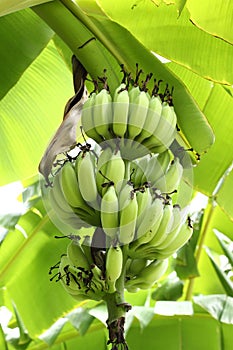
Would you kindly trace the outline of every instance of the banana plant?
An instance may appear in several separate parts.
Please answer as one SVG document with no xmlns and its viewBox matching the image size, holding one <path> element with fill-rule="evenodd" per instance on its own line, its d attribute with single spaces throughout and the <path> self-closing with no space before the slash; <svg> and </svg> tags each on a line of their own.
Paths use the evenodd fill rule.
<svg viewBox="0 0 233 350">
<path fill-rule="evenodd" d="M 231 304 L 231 283 L 219 269 L 209 250 L 220 252 L 217 240 L 213 234 L 213 228 L 225 233 L 231 240 L 233 210 L 231 205 L 232 165 L 233 156 L 231 144 L 232 126 L 232 72 L 231 68 L 232 42 L 228 11 L 232 11 L 232 4 L 220 1 L 200 3 L 196 1 L 119 1 L 114 3 L 104 0 L 93 1 L 47 0 L 13 1 L 7 0 L 0 3 L 0 28 L 2 49 L 0 54 L 2 83 L 0 88 L 1 134 L 1 186 L 20 179 L 26 187 L 21 196 L 23 206 L 20 212 L 10 212 L 1 216 L 1 243 L 0 342 L 2 349 L 71 349 L 75 347 L 93 348 L 93 334 L 99 347 L 105 349 L 108 338 L 105 327 L 108 312 L 101 301 L 76 301 L 64 293 L 60 284 L 50 280 L 49 268 L 66 249 L 67 241 L 53 238 L 61 235 L 58 228 L 51 221 L 41 197 L 38 176 L 38 165 L 46 147 L 61 123 L 66 103 L 74 96 L 71 68 L 71 58 L 74 54 L 89 75 L 85 85 L 90 93 L 93 89 L 92 81 L 107 72 L 109 89 L 113 92 L 122 80 L 121 64 L 128 73 L 136 74 L 137 65 L 142 69 L 145 75 L 151 73 L 156 80 L 161 80 L 173 88 L 173 98 L 179 130 L 177 141 L 186 149 L 191 149 L 200 156 L 200 161 L 195 158 L 193 188 L 209 197 L 209 202 L 203 213 L 198 213 L 193 238 L 169 262 L 167 273 L 150 292 L 142 290 L 134 294 L 126 293 L 126 301 L 134 306 L 128 313 L 125 327 L 128 346 L 136 349 L 142 346 L 139 339 L 148 339 L 148 348 L 159 348 L 180 348 L 181 343 L 190 348 L 230 349 L 232 331 Z M 155 341 L 154 331 L 158 326 L 162 330 Z M 208 245 L 211 262 L 203 249 L 204 245 Z M 223 243 L 222 248 L 228 259 L 231 255 Z M 149 91 L 153 89 L 153 78 L 148 84 Z M 199 294 L 207 294 L 207 299 L 198 297 Z M 200 11 L 201 5 L 206 6 L 205 11 Z M 217 312 L 213 312 L 213 305 L 217 305 Z M 143 328 L 143 338 L 138 335 Z M 193 338 L 194 330 L 199 337 Z M 220 16 L 224 20 L 215 22 Z"/>
</svg>

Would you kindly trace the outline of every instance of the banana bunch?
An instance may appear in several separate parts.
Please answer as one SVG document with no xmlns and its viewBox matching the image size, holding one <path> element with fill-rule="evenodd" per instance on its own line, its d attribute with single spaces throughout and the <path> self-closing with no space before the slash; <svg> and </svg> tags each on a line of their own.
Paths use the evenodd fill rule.
<svg viewBox="0 0 233 350">
<path fill-rule="evenodd" d="M 75 161 L 67 161 L 56 174 L 54 178 L 53 185 L 50 189 L 48 194 L 50 205 L 60 220 L 76 229 L 83 227 L 94 226 L 100 226 L 100 221 L 99 208 L 100 210 L 99 196 L 96 183 L 96 158 L 93 152 L 85 152 L 87 153 L 82 153 L 77 157 Z"/>
<path fill-rule="evenodd" d="M 158 259 L 162 260 L 167 258 L 172 255 L 186 243 L 187 243 L 193 233 L 193 229 L 189 218 L 185 221 L 180 209 L 179 206 L 172 206 L 168 204 L 164 207 L 163 215 L 159 227 L 155 230 L 151 230 L 150 234 L 146 234 L 133 242 L 129 245 L 129 249 L 128 253 L 131 258 L 136 258 L 141 259 L 146 258 L 151 260 Z"/>
<path fill-rule="evenodd" d="M 102 271 L 95 265 L 91 257 L 90 246 L 83 245 L 83 247 L 78 240 L 72 240 L 68 246 L 66 254 L 62 255 L 61 260 L 59 265 L 59 269 L 57 281 L 61 281 L 62 286 L 63 286 L 67 293 L 77 300 L 80 301 L 88 299 L 99 300 L 103 298 L 105 291 L 106 287 L 105 282 Z M 89 253 L 86 253 L 87 249 L 89 249 Z"/>
<path fill-rule="evenodd" d="M 110 145 L 118 145 L 123 156 L 129 159 L 133 159 L 137 158 L 139 154 L 142 155 L 150 153 L 161 153 L 168 150 L 176 136 L 176 129 L 177 119 L 172 102 L 171 96 L 166 86 L 165 94 L 159 94 L 155 88 L 150 95 L 145 83 L 140 88 L 138 84 L 122 83 L 112 94 L 113 98 L 107 89 L 106 83 L 103 89 L 98 92 L 93 92 L 83 106 L 81 121 L 83 129 L 86 135 L 105 147 L 106 143 Z"/>
<path fill-rule="evenodd" d="M 129 267 L 126 273 L 126 277 L 125 288 L 130 292 L 136 292 L 140 289 L 147 289 L 151 288 L 162 275 L 166 272 L 168 265 L 168 259 L 158 260 L 156 259 L 151 261 L 144 258 L 139 259 L 132 259 L 129 265 Z"/>
</svg>

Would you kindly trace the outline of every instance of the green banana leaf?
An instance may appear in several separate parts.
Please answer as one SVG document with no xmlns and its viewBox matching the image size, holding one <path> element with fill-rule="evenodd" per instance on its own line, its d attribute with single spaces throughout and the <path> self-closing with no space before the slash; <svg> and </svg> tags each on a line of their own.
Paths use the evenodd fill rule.
<svg viewBox="0 0 233 350">
<path fill-rule="evenodd" d="M 216 261 L 213 251 L 211 251 L 207 246 L 205 249 L 217 275 L 227 295 L 233 297 L 233 284 L 231 280 L 219 266 L 219 265 Z"/>
<path fill-rule="evenodd" d="M 222 233 L 217 230 L 214 230 L 214 232 L 223 251 L 225 255 L 228 259 L 231 265 L 233 269 L 233 254 L 231 249 L 232 243 L 232 241 L 226 236 Z"/>
<path fill-rule="evenodd" d="M 0 56 L 0 63 L 1 61 L 0 70 L 1 79 L 0 92 L 0 100 L 8 93 L 10 89 L 14 87 L 27 69 L 33 62 L 46 46 L 51 38 L 53 37 L 53 31 L 42 23 L 30 10 L 25 10 L 6 16 L 0 18 L 1 47 Z"/>
<path fill-rule="evenodd" d="M 233 4 L 231 0 L 209 0 L 205 1 L 197 0 L 189 0 L 187 6 L 190 13 L 190 19 L 197 27 L 214 36 L 220 38 L 229 43 L 233 44 L 233 37 L 231 16 L 228 14 L 232 14 L 233 10 Z"/>
<path fill-rule="evenodd" d="M 217 194 L 217 201 L 224 211 L 224 212 L 228 214 L 232 221 L 233 219 L 233 209 L 232 198 L 233 178 L 233 170 L 231 170 L 226 176 Z"/>
<path fill-rule="evenodd" d="M 174 4 L 168 5 L 162 2 L 159 6 L 155 6 L 152 1 L 142 2 L 136 2 L 136 6 L 132 8 L 132 1 L 128 0 L 121 0 L 113 3 L 106 0 L 97 0 L 102 9 L 110 18 L 126 28 L 141 42 L 150 50 L 187 68 L 206 78 L 219 83 L 231 85 L 233 81 L 232 66 L 231 60 L 233 48 L 228 42 L 219 39 L 215 37 L 216 32 L 211 35 L 193 25 L 190 21 L 190 16 L 187 8 L 184 8 L 179 18 L 177 18 L 177 6 Z M 218 15 L 212 2 L 210 16 L 214 11 L 215 21 L 219 23 L 218 28 L 224 28 L 224 32 L 232 33 L 233 29 L 231 20 L 227 15 L 220 21 Z M 188 8 L 195 9 L 199 8 L 198 13 L 202 12 L 207 17 L 210 24 L 216 30 L 215 24 L 210 20 L 208 8 L 209 0 L 205 5 L 205 12 L 200 1 L 193 0 L 188 2 Z M 217 6 L 217 12 L 222 4 L 221 14 L 230 13 L 229 1 L 226 2 L 220 1 Z M 75 0 L 88 12 L 93 2 L 92 0 L 86 1 L 81 1 Z"/>
<path fill-rule="evenodd" d="M 3 16 L 10 13 L 22 10 L 23 9 L 43 3 L 49 1 L 53 1 L 51 0 L 1 0 L 0 7 L 0 16 Z"/>
<path fill-rule="evenodd" d="M 24 73 L 18 82 L 8 92 L 0 102 L 1 124 L 0 128 L 1 132 L 1 138 L 0 142 L 1 150 L 1 162 L 0 169 L 1 173 L 0 184 L 1 185 L 31 176 L 37 173 L 38 164 L 50 139 L 62 120 L 64 107 L 67 101 L 73 94 L 72 77 L 70 72 L 51 41 L 43 51 Z M 36 16 L 33 13 L 29 13 L 32 17 Z M 8 34 L 13 35 L 13 32 Z"/>
</svg>

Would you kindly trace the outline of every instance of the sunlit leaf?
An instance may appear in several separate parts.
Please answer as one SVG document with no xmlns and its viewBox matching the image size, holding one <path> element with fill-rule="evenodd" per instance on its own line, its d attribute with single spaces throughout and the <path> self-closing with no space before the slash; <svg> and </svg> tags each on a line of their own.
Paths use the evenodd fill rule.
<svg viewBox="0 0 233 350">
<path fill-rule="evenodd" d="M 207 296 L 194 296 L 194 302 L 201 306 L 202 307 L 206 310 L 216 319 L 222 322 L 228 323 L 229 324 L 233 324 L 233 298 L 225 295 L 209 295 Z"/>
<path fill-rule="evenodd" d="M 0 99 L 7 94 L 7 93 L 19 80 L 24 72 L 32 63 L 46 46 L 54 34 L 52 30 L 41 22 L 34 13 L 29 10 L 26 10 L 6 16 L 0 18 L 1 51 L 0 52 L 0 73 L 1 77 L 0 94 Z M 2 0 L 0 3 L 0 9 L 3 4 Z M 9 4 L 8 0 L 5 1 L 5 3 Z"/>
<path fill-rule="evenodd" d="M 187 244 L 184 246 L 178 251 L 174 266 L 176 272 L 179 278 L 182 279 L 194 278 L 199 276 L 199 272 L 197 266 L 197 264 L 191 244 Z"/>
<path fill-rule="evenodd" d="M 0 16 L 3 16 L 12 12 L 15 12 L 23 9 L 26 8 L 37 5 L 41 3 L 47 2 L 53 0 L 1 0 L 0 7 Z"/>
<path fill-rule="evenodd" d="M 177 8 L 175 4 L 168 6 L 162 2 L 160 6 L 154 6 L 153 1 L 142 1 L 132 10 L 131 8 L 132 0 L 121 0 L 113 3 L 106 0 L 99 0 L 98 2 L 109 17 L 126 28 L 141 42 L 149 49 L 164 57 L 182 65 L 190 69 L 203 77 L 216 81 L 220 83 L 232 84 L 233 80 L 232 67 L 231 59 L 233 50 L 233 46 L 199 29 L 192 24 L 189 19 L 189 13 L 186 7 L 183 10 L 181 16 L 177 19 Z M 86 8 L 88 8 L 88 3 L 92 1 L 85 1 Z M 208 10 L 205 13 L 208 19 Z M 203 9 L 201 4 L 200 11 Z M 81 6 L 83 1 L 80 1 Z"/>
<path fill-rule="evenodd" d="M 80 334 L 83 335 L 86 333 L 94 319 L 94 318 L 89 312 L 87 309 L 77 308 L 76 309 L 67 314 L 66 317 L 74 327 L 78 330 L 79 330 Z"/>
<path fill-rule="evenodd" d="M 23 322 L 15 304 L 13 302 L 13 306 L 16 319 L 17 325 L 19 329 L 19 339 L 16 339 L 13 343 L 16 348 L 17 349 L 21 349 L 25 348 L 25 350 L 31 341 L 31 339 L 25 326 Z"/>
<path fill-rule="evenodd" d="M 185 5 L 186 5 L 187 0 L 176 0 L 175 2 L 178 9 L 179 16 L 180 16 L 183 10 Z"/>
<path fill-rule="evenodd" d="M 210 259 L 216 273 L 227 295 L 233 297 L 233 284 L 231 281 L 221 269 L 218 264 L 217 264 L 213 255 L 213 254 L 210 249 L 206 247 L 205 249 Z"/>
<path fill-rule="evenodd" d="M 148 325 L 152 319 L 154 315 L 154 311 L 153 308 L 148 307 L 144 306 L 135 306 L 132 308 L 132 312 L 135 317 L 139 320 L 140 324 L 140 325 L 142 329 L 148 326 Z"/>
<path fill-rule="evenodd" d="M 218 203 L 227 215 L 233 220 L 233 204 L 232 199 L 233 179 L 233 170 L 231 170 L 229 174 L 225 177 L 221 187 L 220 188 L 217 194 L 217 201 Z"/>
<path fill-rule="evenodd" d="M 4 332 L 3 332 L 1 324 L 0 325 L 0 345 L 2 350 L 9 350 L 8 347 L 5 337 Z"/>
<path fill-rule="evenodd" d="M 154 290 L 151 296 L 155 301 L 164 300 L 172 300 L 174 301 L 178 299 L 182 296 L 184 284 L 179 278 L 175 277 L 168 277 L 164 282 Z"/>
<path fill-rule="evenodd" d="M 193 313 L 193 307 L 191 302 L 189 301 L 182 301 L 178 302 L 174 301 L 159 301 L 157 302 L 156 302 L 154 311 L 155 313 L 156 314 L 168 316 L 181 315 L 192 315 Z"/>
<path fill-rule="evenodd" d="M 199 28 L 203 30 L 232 44 L 233 42 L 233 28 L 232 19 L 231 15 L 233 11 L 233 4 L 231 0 L 205 0 L 204 2 L 200 0 L 188 0 L 187 5 L 188 9 L 190 13 L 190 18 L 193 23 Z"/>
<path fill-rule="evenodd" d="M 40 335 L 40 339 L 47 343 L 49 346 L 53 345 L 53 344 L 57 338 L 64 326 L 68 321 L 67 319 L 62 317 L 63 318 L 60 318 L 48 329 L 42 334 Z"/>
<path fill-rule="evenodd" d="M 206 116 L 214 131 L 215 137 L 215 143 L 209 150 L 207 154 L 202 156 L 199 164 L 194 170 L 194 187 L 208 195 L 211 195 L 219 181 L 231 164 L 233 159 L 233 155 L 231 143 L 233 128 L 231 121 L 233 117 L 233 96 L 225 88 L 219 85 L 211 85 L 208 81 L 189 71 L 188 70 L 173 63 L 169 63 L 168 65 L 171 70 L 180 77 Z M 192 128 L 195 135 L 195 123 Z"/>
<path fill-rule="evenodd" d="M 228 259 L 232 267 L 233 267 L 233 254 L 231 248 L 230 250 L 230 245 L 233 246 L 233 242 L 226 236 L 217 230 L 214 230 L 214 232 L 218 240 L 218 241 L 222 248 L 224 253 Z"/>
<path fill-rule="evenodd" d="M 1 185 L 31 176 L 37 172 L 38 165 L 49 140 L 62 120 L 64 107 L 69 97 L 73 95 L 72 79 L 70 71 L 69 71 L 52 43 L 47 47 L 30 66 L 25 72 L 19 81 L 0 102 L 1 124 L 0 130 L 2 135 L 0 143 L 1 149 L 1 163 L 0 167 L 1 175 Z"/>
</svg>

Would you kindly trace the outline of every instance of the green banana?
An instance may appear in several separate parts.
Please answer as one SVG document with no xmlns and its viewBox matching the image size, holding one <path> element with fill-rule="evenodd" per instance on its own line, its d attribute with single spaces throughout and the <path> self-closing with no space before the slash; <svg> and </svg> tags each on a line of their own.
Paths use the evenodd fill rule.
<svg viewBox="0 0 233 350">
<path fill-rule="evenodd" d="M 164 177 L 161 177 L 155 184 L 156 188 L 157 188 L 163 193 L 170 193 L 177 189 L 180 183 L 183 173 L 183 168 L 179 161 L 178 157 L 172 161 Z"/>
<path fill-rule="evenodd" d="M 102 138 L 107 139 L 111 138 L 111 135 L 109 131 L 110 126 L 112 123 L 112 100 L 111 96 L 107 90 L 106 89 L 102 89 L 96 96 L 95 98 L 95 102 L 93 108 L 93 120 L 95 128 L 97 132 Z"/>
<path fill-rule="evenodd" d="M 67 225 L 68 225 L 74 229 L 79 229 L 83 227 L 89 227 L 88 223 L 84 221 L 78 216 L 69 208 L 69 212 L 65 211 L 64 212 L 64 207 L 62 207 L 58 204 L 54 195 L 54 189 L 50 189 L 49 193 L 48 194 L 48 199 L 52 208 L 54 213 L 49 212 L 49 215 L 52 221 L 54 221 L 54 214 L 56 218 L 60 220 Z"/>
<path fill-rule="evenodd" d="M 176 127 L 177 119 L 173 109 L 168 103 L 164 102 L 163 101 L 160 121 L 157 127 L 154 132 L 154 137 L 158 139 L 158 144 L 154 144 L 152 148 L 154 148 L 154 146 L 159 146 L 161 145 L 166 147 L 168 149 L 175 137 L 176 131 Z"/>
<path fill-rule="evenodd" d="M 168 229 L 166 233 L 167 235 L 163 242 L 162 242 L 156 246 L 156 249 L 161 250 L 165 250 L 177 237 L 179 233 L 181 225 L 182 225 L 182 216 L 180 207 L 178 205 L 174 205 L 176 206 L 173 206 L 173 216 L 171 225 L 170 229 Z"/>
<path fill-rule="evenodd" d="M 136 227 L 138 207 L 136 195 L 132 193 L 131 186 L 129 185 L 125 185 L 119 195 L 119 201 L 120 219 L 119 236 L 119 240 L 121 244 L 129 244 L 134 238 Z"/>
<path fill-rule="evenodd" d="M 67 256 L 70 262 L 70 264 L 76 267 L 80 267 L 86 270 L 90 270 L 90 266 L 86 256 L 85 255 L 79 242 L 75 241 L 71 241 L 67 248 Z"/>
<path fill-rule="evenodd" d="M 113 182 L 116 191 L 118 194 L 122 186 L 124 178 L 125 178 L 125 170 L 126 172 L 124 160 L 121 157 L 120 151 L 115 151 L 110 159 L 107 163 L 107 165 L 105 171 L 105 176 Z M 103 193 L 105 193 L 105 189 L 103 189 Z"/>
<path fill-rule="evenodd" d="M 98 191 L 103 197 L 108 187 L 108 181 L 109 185 L 113 184 L 118 194 L 125 176 L 125 165 L 124 161 L 121 157 L 120 151 L 113 152 L 109 147 L 104 149 L 100 155 L 98 160 L 97 169 L 96 179 Z M 104 183 L 107 186 L 103 186 Z"/>
<path fill-rule="evenodd" d="M 54 178 L 53 185 L 52 189 L 50 190 L 53 194 L 55 200 L 59 206 L 63 211 L 68 213 L 72 213 L 72 209 L 68 203 L 67 202 L 62 189 L 61 184 L 61 169 L 56 175 Z"/>
<path fill-rule="evenodd" d="M 109 186 L 102 199 L 101 204 L 101 221 L 103 229 L 106 235 L 112 238 L 112 239 L 116 238 L 116 237 L 118 230 L 119 224 L 118 203 L 118 199 L 114 186 Z"/>
<path fill-rule="evenodd" d="M 103 149 L 100 154 L 98 158 L 97 164 L 96 175 L 96 181 L 98 192 L 102 197 L 103 188 L 103 184 L 111 181 L 111 179 L 104 178 L 106 177 L 106 173 L 107 165 L 110 160 L 112 156 L 112 151 L 110 147 L 106 147 L 108 148 Z"/>
<path fill-rule="evenodd" d="M 84 131 L 88 137 L 96 141 L 97 143 L 101 143 L 103 141 L 102 137 L 98 134 L 95 128 L 93 117 L 93 108 L 95 104 L 96 94 L 97 93 L 92 93 L 84 104 L 83 106 L 81 118 L 81 123 Z"/>
<path fill-rule="evenodd" d="M 130 103 L 129 113 L 128 124 L 128 136 L 129 138 L 134 140 L 135 139 L 137 135 L 139 135 L 142 130 L 146 117 L 149 105 L 149 101 L 147 93 L 145 91 L 141 91 L 137 97 L 131 102 Z"/>
<path fill-rule="evenodd" d="M 113 104 L 113 117 L 112 128 L 114 135 L 121 137 L 125 137 L 124 136 L 127 130 L 128 117 L 129 109 L 129 96 L 128 91 L 125 84 L 121 84 L 116 90 L 114 95 Z"/>
<path fill-rule="evenodd" d="M 138 210 L 136 226 L 138 228 L 143 221 L 146 212 L 148 208 L 149 209 L 152 203 L 152 196 L 149 188 L 145 188 L 145 190 L 144 192 L 138 191 L 136 194 L 137 201 L 138 205 Z"/>
<path fill-rule="evenodd" d="M 70 162 L 67 162 L 62 168 L 60 172 L 61 174 L 61 186 L 65 197 L 68 204 L 72 207 L 79 208 L 84 210 L 88 213 L 92 214 L 93 212 L 86 204 L 82 197 L 79 187 L 79 185 L 74 168 Z"/>
<path fill-rule="evenodd" d="M 140 94 L 140 90 L 139 86 L 134 86 L 130 88 L 129 91 L 129 102 L 131 105 L 131 103 L 133 104 Z"/>
<path fill-rule="evenodd" d="M 152 249 L 162 242 L 163 242 L 166 236 L 166 233 L 167 231 L 170 227 L 172 216 L 173 211 L 173 207 L 169 204 L 167 204 L 164 206 L 163 215 L 160 224 L 157 231 L 154 235 L 152 239 L 147 244 L 149 249 L 152 248 Z"/>
<path fill-rule="evenodd" d="M 156 198 L 152 203 L 147 209 L 145 213 L 144 218 L 141 222 L 139 226 L 137 227 L 136 234 L 137 239 L 144 236 L 147 232 L 151 230 L 152 232 L 152 228 L 157 222 L 158 221 L 162 220 L 163 212 L 163 208 L 164 206 L 162 201 L 160 198 Z"/>
<path fill-rule="evenodd" d="M 89 276 L 88 274 L 91 270 L 84 272 L 70 264 L 69 260 L 66 256 L 62 256 L 59 268 L 60 274 L 60 280 L 64 288 L 71 296 L 77 300 L 83 300 L 90 299 L 98 301 L 102 299 L 104 294 L 101 287 L 97 283 L 93 277 L 93 272 Z"/>
<path fill-rule="evenodd" d="M 157 187 L 156 184 L 159 178 L 164 177 L 164 176 L 168 168 L 170 161 L 170 155 L 169 151 L 165 151 L 165 152 L 158 154 L 153 154 L 150 159 L 148 163 L 148 166 L 145 171 L 146 175 L 146 177 L 151 184 L 152 187 Z"/>
<path fill-rule="evenodd" d="M 184 222 L 181 226 L 179 231 L 174 240 L 170 242 L 170 244 L 164 249 L 164 253 L 171 255 L 174 253 L 184 245 L 189 240 L 192 235 L 193 231 L 193 228 L 186 222 Z M 161 252 L 163 253 L 162 249 Z"/>
<path fill-rule="evenodd" d="M 99 210 L 99 202 L 98 197 L 99 197 L 96 183 L 95 164 L 95 155 L 91 152 L 87 152 L 81 159 L 78 163 L 77 170 L 77 174 L 80 191 L 83 198 L 92 208 Z"/>
<path fill-rule="evenodd" d="M 117 280 L 120 276 L 122 271 L 123 265 L 123 254 L 121 249 L 119 246 L 115 247 L 111 246 L 108 250 L 107 252 L 106 261 L 106 281 L 108 288 L 108 293 L 113 293 L 117 290 L 115 284 Z"/>
<path fill-rule="evenodd" d="M 148 165 L 148 161 L 149 161 L 147 156 L 143 156 L 145 157 L 140 158 L 137 163 L 137 167 L 135 169 L 133 180 L 134 185 L 135 187 L 139 187 L 143 185 L 144 183 L 148 181 L 148 180 L 145 174 L 145 170 Z"/>
<path fill-rule="evenodd" d="M 140 272 L 137 277 L 133 279 L 126 282 L 126 288 L 131 287 L 137 287 L 141 289 L 146 289 L 151 288 L 158 279 L 164 274 L 167 269 L 168 265 L 168 260 L 156 260 L 154 261 L 153 261 Z"/>
<path fill-rule="evenodd" d="M 147 265 L 148 264 L 148 260 L 146 258 L 138 259 L 136 258 L 131 260 L 128 268 L 126 271 L 126 276 L 130 278 L 131 278 L 138 275 Z"/>
<path fill-rule="evenodd" d="M 140 143 L 142 142 L 151 136 L 155 131 L 159 123 L 161 115 L 162 108 L 162 104 L 161 100 L 159 96 L 152 96 L 149 101 L 149 104 L 147 113 L 146 117 L 141 133 L 137 136 L 136 140 Z"/>
</svg>

